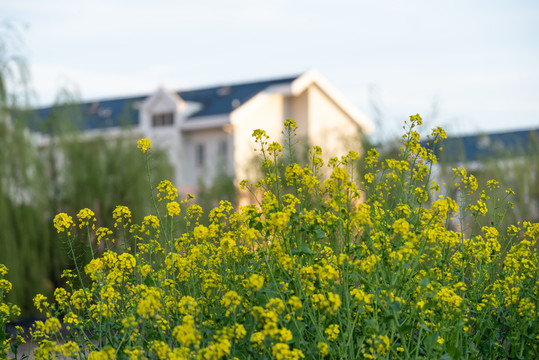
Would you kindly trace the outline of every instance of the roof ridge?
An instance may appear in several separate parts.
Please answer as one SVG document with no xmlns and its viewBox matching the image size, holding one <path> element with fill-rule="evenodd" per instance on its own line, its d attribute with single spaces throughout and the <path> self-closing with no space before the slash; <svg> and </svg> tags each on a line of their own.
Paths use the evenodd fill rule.
<svg viewBox="0 0 539 360">
<path fill-rule="evenodd" d="M 207 91 L 229 86 L 231 87 L 244 86 L 267 83 L 274 83 L 292 81 L 298 78 L 301 74 L 291 76 L 286 76 L 275 78 L 269 78 L 261 80 L 239 81 L 232 83 L 223 83 L 219 84 L 188 88 L 178 90 L 178 89 L 173 90 L 165 88 L 168 91 L 174 92 L 175 94 L 203 91 Z M 147 98 L 154 92 L 152 91 L 151 91 L 144 94 L 134 95 L 104 97 L 85 99 L 80 99 L 80 101 L 76 101 L 64 104 L 54 104 L 47 106 L 40 106 L 34 109 L 36 110 L 43 110 L 61 106 L 77 105 L 81 105 L 113 101 L 124 101 Z"/>
<path fill-rule="evenodd" d="M 258 84 L 278 82 L 283 82 L 292 81 L 296 79 L 302 75 L 298 73 L 298 75 L 275 78 L 269 78 L 261 80 L 242 81 L 238 81 L 233 83 L 223 83 L 211 85 L 204 86 L 196 88 L 188 88 L 177 90 L 175 90 L 176 93 L 198 91 L 205 91 L 217 89 L 223 87 L 227 87 L 246 86 Z"/>
<path fill-rule="evenodd" d="M 488 132 L 482 131 L 470 134 L 448 136 L 447 139 L 455 139 L 472 138 L 484 136 L 492 136 L 513 135 L 521 133 L 538 132 L 539 132 L 539 127 L 535 128 L 523 128 L 516 130 L 502 131 Z"/>
</svg>

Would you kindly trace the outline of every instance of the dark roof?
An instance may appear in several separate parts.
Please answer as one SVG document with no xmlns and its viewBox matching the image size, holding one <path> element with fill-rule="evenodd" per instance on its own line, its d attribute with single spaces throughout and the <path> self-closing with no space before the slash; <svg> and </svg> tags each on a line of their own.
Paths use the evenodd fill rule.
<svg viewBox="0 0 539 360">
<path fill-rule="evenodd" d="M 35 131 L 50 132 L 50 125 L 46 120 L 57 119 L 50 114 L 61 114 L 71 122 L 76 124 L 77 128 L 84 130 L 112 127 L 117 127 L 123 125 L 137 125 L 139 121 L 138 109 L 142 101 L 152 95 L 149 95 L 110 99 L 105 99 L 88 102 L 37 109 L 36 114 L 30 121 L 30 127 Z M 187 120 L 194 121 L 199 117 L 214 115 L 227 114 L 231 112 L 238 106 L 246 102 L 258 93 L 271 86 L 290 83 L 299 77 L 297 76 L 253 82 L 217 86 L 205 88 L 179 91 L 177 93 L 184 101 L 203 104 L 198 112 L 191 114 Z"/>
<path fill-rule="evenodd" d="M 479 161 L 496 157 L 496 158 L 526 154 L 539 151 L 539 128 L 536 129 L 524 130 L 519 131 L 472 135 L 456 137 L 450 137 L 438 143 L 434 149 L 436 156 L 443 161 L 452 162 L 464 162 Z M 423 140 L 422 146 L 429 148 L 433 148 L 433 144 Z M 439 148 L 443 148 L 442 152 Z"/>
<path fill-rule="evenodd" d="M 203 108 L 198 112 L 192 115 L 191 118 L 213 115 L 227 114 L 233 111 L 236 106 L 233 105 L 236 99 L 241 105 L 246 102 L 258 93 L 271 86 L 290 83 L 300 76 L 291 77 L 262 81 L 238 84 L 217 86 L 208 88 L 188 91 L 180 91 L 176 93 L 186 101 L 198 102 L 203 104 Z"/>
</svg>

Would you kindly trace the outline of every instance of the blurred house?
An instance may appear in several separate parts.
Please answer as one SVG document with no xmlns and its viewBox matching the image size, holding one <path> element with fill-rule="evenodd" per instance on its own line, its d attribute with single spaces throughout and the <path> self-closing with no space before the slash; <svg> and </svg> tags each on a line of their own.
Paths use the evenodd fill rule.
<svg viewBox="0 0 539 360">
<path fill-rule="evenodd" d="M 156 147 L 165 148 L 175 169 L 175 182 L 181 192 L 195 192 L 201 180 L 209 184 L 222 171 L 239 181 L 248 176 L 254 152 L 253 129 L 264 129 L 273 141 L 281 141 L 284 119 L 293 118 L 299 126 L 297 133 L 298 137 L 307 139 L 309 143 L 318 145 L 336 155 L 343 154 L 350 150 L 345 139 L 372 132 L 373 127 L 370 120 L 352 105 L 322 76 L 317 71 L 310 71 L 303 74 L 291 77 L 174 92 L 161 88 L 150 94 L 142 96 L 110 99 L 78 104 L 79 114 L 78 127 L 88 135 L 96 134 L 114 137 L 127 135 L 139 138 L 148 137 Z M 38 118 L 43 120 L 49 117 L 54 108 L 38 109 Z M 41 141 L 48 141 L 47 129 L 41 128 Z"/>
<path fill-rule="evenodd" d="M 539 128 L 535 129 L 505 132 L 476 134 L 464 136 L 450 137 L 439 143 L 434 149 L 436 156 L 443 162 L 457 166 L 464 166 L 470 168 L 479 168 L 488 161 L 493 160 L 501 161 L 506 160 L 513 161 L 524 156 L 537 152 L 539 148 Z M 428 146 L 427 142 L 423 142 L 423 146 Z"/>
<path fill-rule="evenodd" d="M 478 179 L 480 185 L 484 185 L 489 179 L 495 179 L 500 182 L 500 188 L 505 189 L 510 188 L 517 193 L 511 200 L 514 204 L 515 221 L 534 220 L 539 219 L 539 128 L 526 130 L 479 134 L 454 137 L 450 137 L 440 142 L 434 147 L 434 151 L 440 162 L 435 170 L 435 178 L 438 183 L 446 182 L 452 183 L 451 179 L 454 177 L 453 168 L 464 168 Z M 425 141 L 421 144 L 428 148 L 432 148 L 432 144 Z"/>
</svg>

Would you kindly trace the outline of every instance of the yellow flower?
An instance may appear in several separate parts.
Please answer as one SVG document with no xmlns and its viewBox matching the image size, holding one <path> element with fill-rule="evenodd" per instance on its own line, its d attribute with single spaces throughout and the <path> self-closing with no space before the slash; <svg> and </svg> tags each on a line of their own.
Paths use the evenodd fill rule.
<svg viewBox="0 0 539 360">
<path fill-rule="evenodd" d="M 297 360 L 301 358 L 305 358 L 303 352 L 297 349 L 290 349 L 289 345 L 285 343 L 276 343 L 272 348 L 272 354 L 274 359 L 279 360 Z"/>
<path fill-rule="evenodd" d="M 171 201 L 176 199 L 178 195 L 178 192 L 174 185 L 168 180 L 164 180 L 160 182 L 160 183 L 157 187 L 158 192 L 156 196 L 159 202 L 163 199 L 171 200 Z"/>
<path fill-rule="evenodd" d="M 69 324 L 74 324 L 76 325 L 80 323 L 79 319 L 77 315 L 71 312 L 64 316 L 64 323 Z"/>
<path fill-rule="evenodd" d="M 80 350 L 80 349 L 77 343 L 76 343 L 72 341 L 69 341 L 61 345 L 57 345 L 57 350 L 63 357 L 68 358 L 73 358 L 77 353 L 77 356 Z"/>
<path fill-rule="evenodd" d="M 331 178 L 337 180 L 344 181 L 348 181 L 349 177 L 348 172 L 344 169 L 339 167 L 335 167 L 330 177 Z"/>
<path fill-rule="evenodd" d="M 137 143 L 138 144 L 137 147 L 144 153 L 148 152 L 147 151 L 152 149 L 151 144 L 152 146 L 152 142 L 147 138 L 142 138 L 144 139 L 140 139 Z"/>
<path fill-rule="evenodd" d="M 268 217 L 267 222 L 269 227 L 278 231 L 284 230 L 285 228 L 288 224 L 290 220 L 290 214 L 286 212 L 279 211 L 269 214 Z"/>
<path fill-rule="evenodd" d="M 176 216 L 180 214 L 181 210 L 180 206 L 176 201 L 172 201 L 168 203 L 167 202 L 167 207 L 168 215 L 171 216 Z"/>
<path fill-rule="evenodd" d="M 3 264 L 0 264 L 0 275 L 2 276 L 6 275 L 8 271 L 7 267 Z"/>
<path fill-rule="evenodd" d="M 249 277 L 248 282 L 248 287 L 256 291 L 260 290 L 262 287 L 264 283 L 264 277 L 260 275 L 256 274 L 253 274 Z"/>
<path fill-rule="evenodd" d="M 146 319 L 151 319 L 160 318 L 160 313 L 162 310 L 162 306 L 160 297 L 161 297 L 158 291 L 154 289 L 150 289 L 148 293 L 145 298 L 140 301 L 137 306 L 137 313 L 142 317 Z"/>
<path fill-rule="evenodd" d="M 256 346 L 260 347 L 263 341 L 264 341 L 265 335 L 261 332 L 254 332 L 251 336 L 250 342 L 251 341 Z"/>
<path fill-rule="evenodd" d="M 280 298 L 271 298 L 266 305 L 266 309 L 274 311 L 277 314 L 281 314 L 284 312 L 285 308 L 285 306 L 283 302 Z"/>
<path fill-rule="evenodd" d="M 113 226 L 117 227 L 123 224 L 123 227 L 126 228 L 131 220 L 131 213 L 130 209 L 126 206 L 117 206 L 113 212 L 113 217 L 115 220 L 115 225 Z"/>
<path fill-rule="evenodd" d="M 196 345 L 200 342 L 202 338 L 201 334 L 197 331 L 195 326 L 194 319 L 191 315 L 187 315 L 183 317 L 182 324 L 175 327 L 173 331 L 173 335 L 183 346 L 188 347 L 192 345 Z"/>
<path fill-rule="evenodd" d="M 408 222 L 404 219 L 399 219 L 395 221 L 392 227 L 396 234 L 404 235 L 409 232 L 409 228 L 410 226 Z"/>
<path fill-rule="evenodd" d="M 320 356 L 323 357 L 324 357 L 328 355 L 329 353 L 329 347 L 327 343 L 323 342 L 319 342 L 317 346 L 318 350 L 319 348 Z"/>
<path fill-rule="evenodd" d="M 254 140 L 260 141 L 264 141 L 269 138 L 268 137 L 265 131 L 260 129 L 253 130 L 252 137 L 256 139 Z"/>
<path fill-rule="evenodd" d="M 221 299 L 221 304 L 227 309 L 226 314 L 226 316 L 230 315 L 230 313 L 234 311 L 239 305 L 241 301 L 241 297 L 234 291 L 228 291 L 223 297 L 222 301 Z"/>
<path fill-rule="evenodd" d="M 302 303 L 299 297 L 298 297 L 294 295 L 290 297 L 289 301 L 288 299 L 288 304 L 292 309 L 292 310 L 296 311 L 302 308 Z"/>
<path fill-rule="evenodd" d="M 374 180 L 374 175 L 371 173 L 366 173 L 364 176 L 364 177 L 367 182 L 368 183 L 372 183 Z"/>
<path fill-rule="evenodd" d="M 8 280 L 2 279 L 0 279 L 0 296 L 2 295 L 2 291 L 5 295 L 6 294 L 10 292 L 12 288 L 12 284 Z"/>
<path fill-rule="evenodd" d="M 154 215 L 147 215 L 149 216 L 145 216 L 141 226 L 139 230 L 141 233 L 145 233 L 146 235 L 150 235 L 150 230 L 151 228 L 156 229 L 156 235 L 155 235 L 158 239 L 160 231 L 159 229 L 160 225 L 160 222 L 158 217 Z M 147 226 L 148 228 L 145 227 Z"/>
<path fill-rule="evenodd" d="M 59 320 L 57 318 L 53 317 L 48 319 L 47 319 L 45 323 L 45 332 L 49 334 L 54 334 L 61 330 L 61 324 Z"/>
<path fill-rule="evenodd" d="M 298 127 L 295 121 L 296 120 L 290 119 L 286 119 L 284 123 L 284 125 L 285 129 L 290 130 L 288 131 L 294 132 Z"/>
<path fill-rule="evenodd" d="M 336 340 L 340 332 L 339 327 L 340 326 L 336 324 L 332 324 L 328 326 L 325 331 L 324 331 L 327 336 L 328 340 L 332 342 Z"/>
<path fill-rule="evenodd" d="M 77 217 L 79 221 L 79 228 L 81 229 L 85 226 L 89 226 L 89 222 L 93 219 L 94 223 L 96 221 L 94 212 L 90 209 L 86 208 L 82 209 L 81 209 L 77 215 Z"/>
<path fill-rule="evenodd" d="M 58 288 L 54 291 L 54 295 L 55 299 L 59 305 L 59 306 L 63 307 L 67 306 L 67 299 L 69 298 L 69 294 L 67 292 L 64 288 Z"/>
<path fill-rule="evenodd" d="M 370 345 L 369 353 L 373 354 L 385 354 L 389 350 L 390 344 L 389 337 L 384 335 L 373 335 L 368 340 L 367 338 L 366 343 Z"/>
<path fill-rule="evenodd" d="M 340 306 L 341 304 L 341 300 L 339 295 L 334 293 L 328 292 L 328 298 L 332 312 L 336 312 Z"/>
<path fill-rule="evenodd" d="M 417 123 L 417 125 L 422 125 L 422 119 L 420 115 L 418 114 L 414 115 L 411 115 L 410 118 L 410 122 L 413 123 Z"/>
<path fill-rule="evenodd" d="M 102 239 L 106 241 L 109 240 L 108 237 L 108 236 L 113 234 L 113 232 L 109 229 L 105 227 L 101 227 L 96 230 L 97 241 L 98 245 L 99 245 Z M 114 243 L 114 238 L 113 241 Z"/>
<path fill-rule="evenodd" d="M 136 259 L 131 254 L 127 253 L 124 253 L 120 255 L 119 254 L 118 259 L 117 266 L 120 271 L 127 273 L 131 273 L 134 268 L 135 268 L 136 264 Z"/>
<path fill-rule="evenodd" d="M 41 294 L 37 294 L 33 299 L 34 305 L 38 311 L 42 312 L 42 306 L 47 307 L 49 306 L 49 304 L 46 300 L 48 299 L 43 295 Z"/>
<path fill-rule="evenodd" d="M 71 228 L 73 224 L 73 220 L 71 216 L 70 216 L 65 213 L 60 213 L 55 216 L 55 217 L 53 222 L 54 226 L 57 230 L 58 233 L 68 230 L 68 235 L 70 235 L 69 229 Z"/>
<path fill-rule="evenodd" d="M 90 353 L 88 357 L 88 360 L 112 360 L 116 359 L 116 352 L 113 348 L 109 347 L 99 351 L 94 350 Z"/>
<path fill-rule="evenodd" d="M 96 280 L 99 273 L 100 275 L 103 270 L 104 266 L 102 259 L 98 258 L 96 259 L 92 259 L 84 268 L 85 272 L 89 275 L 92 280 Z"/>
</svg>

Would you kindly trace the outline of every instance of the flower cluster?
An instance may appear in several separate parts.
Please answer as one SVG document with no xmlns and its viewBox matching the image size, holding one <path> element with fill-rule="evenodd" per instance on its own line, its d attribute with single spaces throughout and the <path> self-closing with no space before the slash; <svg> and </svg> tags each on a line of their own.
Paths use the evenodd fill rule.
<svg viewBox="0 0 539 360">
<path fill-rule="evenodd" d="M 137 143 L 137 147 L 144 153 L 148 153 L 147 152 L 152 149 L 152 143 L 149 139 L 145 138 L 142 138 L 144 139 L 140 139 Z"/>
<path fill-rule="evenodd" d="M 120 206 L 114 210 L 115 230 L 125 232 L 127 246 L 120 253 L 107 250 L 79 269 L 83 274 L 67 273 L 67 287 L 55 291 L 54 301 L 37 294 L 33 301 L 47 319 L 35 326 L 32 337 L 40 344 L 34 354 L 37 359 L 60 358 L 104 359 L 254 359 L 355 358 L 372 359 L 417 358 L 538 358 L 539 318 L 537 301 L 539 289 L 537 241 L 539 224 L 517 223 L 505 230 L 497 226 L 476 226 L 478 217 L 493 215 L 500 209 L 490 207 L 488 201 L 500 188 L 490 181 L 484 190 L 473 175 L 457 169 L 455 186 L 463 196 L 456 200 L 440 194 L 438 185 L 431 181 L 432 164 L 437 161 L 432 152 L 421 146 L 416 127 L 422 123 L 420 115 L 411 116 L 398 158 L 381 160 L 377 151 L 369 149 L 364 160 L 366 172 L 356 181 L 357 151 L 325 162 L 320 147 L 311 148 L 309 163 L 281 165 L 285 147 L 277 143 L 268 144 L 266 132 L 254 131 L 266 176 L 254 185 L 245 181 L 242 186 L 255 195 L 259 203 L 235 208 L 225 200 L 207 214 L 208 223 L 201 223 L 202 207 L 176 201 L 177 191 L 169 181 L 159 183 L 157 199 L 154 213 L 133 224 L 128 207 Z M 68 214 L 59 214 L 54 223 L 59 232 L 69 231 L 73 223 Z M 296 126 L 291 119 L 285 123 L 285 139 L 290 146 Z M 180 203 L 186 205 L 183 228 L 177 229 L 174 217 L 180 216 Z M 95 234 L 100 240 L 111 236 L 112 230 L 100 227 Z M 445 131 L 436 127 L 431 135 L 434 143 L 445 137 Z M 87 209 L 78 219 L 87 226 L 92 217 Z M 61 323 L 69 333 L 69 341 L 62 342 Z M 482 190 L 479 201 L 465 202 Z M 452 225 L 457 218 L 462 223 L 458 229 Z M 8 287 L 0 282 L 0 292 Z"/>
<path fill-rule="evenodd" d="M 0 264 L 0 358 L 6 358 L 11 347 L 16 349 L 20 344 L 25 343 L 25 339 L 22 337 L 23 329 L 19 326 L 16 327 L 16 334 L 10 334 L 6 333 L 6 326 L 10 319 L 18 317 L 21 313 L 20 308 L 16 305 L 10 303 L 6 303 L 5 300 L 8 294 L 12 289 L 12 284 L 4 278 L 8 271 L 7 267 L 3 264 Z"/>
<path fill-rule="evenodd" d="M 65 213 L 60 213 L 55 216 L 53 223 L 58 233 L 60 233 L 66 231 L 68 232 L 68 235 L 70 235 L 70 230 L 73 225 L 73 218 Z"/>
</svg>

